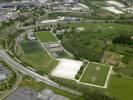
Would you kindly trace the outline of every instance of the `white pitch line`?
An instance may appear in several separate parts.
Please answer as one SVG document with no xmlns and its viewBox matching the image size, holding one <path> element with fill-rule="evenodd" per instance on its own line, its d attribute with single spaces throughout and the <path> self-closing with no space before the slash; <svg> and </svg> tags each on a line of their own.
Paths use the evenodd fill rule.
<svg viewBox="0 0 133 100">
<path fill-rule="evenodd" d="M 113 66 L 110 66 L 110 69 L 107 76 L 104 87 L 105 88 L 109 87 L 108 86 L 108 82 L 111 75 L 112 70 Z"/>
<path fill-rule="evenodd" d="M 92 63 L 101 65 L 110 66 L 110 65 L 102 63 L 94 62 L 89 62 Z"/>
<path fill-rule="evenodd" d="M 79 79 L 79 81 L 80 81 L 83 75 L 87 68 L 89 64 L 89 62 L 88 62 L 81 75 Z"/>
<path fill-rule="evenodd" d="M 88 63 L 85 68 L 79 79 L 78 83 L 86 85 L 91 86 L 102 88 L 107 88 L 108 86 L 108 82 L 111 74 L 112 68 L 114 66 L 110 66 L 110 68 L 108 72 L 108 74 L 106 80 L 104 84 L 104 86 L 97 85 L 88 83 L 80 82 L 81 79 L 88 66 L 89 62 L 88 61 Z M 90 62 L 91 63 L 102 65 L 104 65 L 109 66 L 109 65 L 97 63 L 95 62 Z"/>
<path fill-rule="evenodd" d="M 88 83 L 80 82 L 77 83 L 81 84 L 91 86 L 99 88 L 106 88 L 103 86 L 97 85 Z"/>
</svg>

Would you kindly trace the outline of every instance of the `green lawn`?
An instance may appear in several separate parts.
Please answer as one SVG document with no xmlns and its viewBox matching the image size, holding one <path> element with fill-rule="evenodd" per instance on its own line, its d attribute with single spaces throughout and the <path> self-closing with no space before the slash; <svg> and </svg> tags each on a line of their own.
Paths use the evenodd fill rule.
<svg viewBox="0 0 133 100">
<path fill-rule="evenodd" d="M 74 28 L 79 27 L 83 27 L 87 30 L 96 32 L 94 33 L 96 34 L 92 34 L 96 37 L 95 38 L 106 37 L 107 39 L 110 38 L 108 39 L 112 38 L 109 36 L 112 36 L 122 34 L 132 34 L 133 30 L 132 25 L 117 24 L 113 23 L 75 23 L 77 24 L 73 23 L 69 25 L 72 27 L 76 27 Z M 96 36 L 97 34 L 97 37 Z"/>
<path fill-rule="evenodd" d="M 133 79 L 131 79 L 124 77 L 118 77 L 114 75 L 113 77 L 112 75 L 112 78 L 108 87 L 107 92 L 108 90 L 107 94 L 111 96 L 116 98 L 116 100 L 133 100 Z"/>
<path fill-rule="evenodd" d="M 38 41 L 28 41 L 20 43 L 21 46 L 24 51 L 25 54 L 20 57 L 21 59 L 22 60 L 27 63 L 29 64 L 40 73 L 48 74 L 56 65 L 58 62 L 55 60 L 51 59 L 49 55 L 48 55 L 46 51 L 45 52 L 41 46 Z"/>
<path fill-rule="evenodd" d="M 105 81 L 107 77 L 110 67 L 105 65 L 96 64 L 92 63 L 90 63 L 87 67 L 84 73 L 83 74 L 83 75 L 80 80 L 81 82 L 94 84 L 102 86 L 105 84 Z"/>
<path fill-rule="evenodd" d="M 49 42 L 57 42 L 57 40 L 55 36 L 53 36 L 51 32 L 39 32 L 38 31 L 37 36 L 40 40 L 40 41 L 44 43 Z"/>
</svg>

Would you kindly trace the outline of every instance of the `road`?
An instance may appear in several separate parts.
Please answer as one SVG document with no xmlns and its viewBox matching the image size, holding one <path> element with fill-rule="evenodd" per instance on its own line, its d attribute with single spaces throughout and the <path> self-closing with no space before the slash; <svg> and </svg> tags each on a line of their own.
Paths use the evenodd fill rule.
<svg viewBox="0 0 133 100">
<path fill-rule="evenodd" d="M 22 73 L 27 75 L 40 81 L 44 83 L 59 89 L 73 94 L 76 95 L 81 95 L 83 94 L 79 92 L 71 89 L 69 88 L 64 87 L 51 80 L 47 77 L 41 75 L 28 69 L 22 65 L 17 62 L 8 55 L 4 50 L 0 50 L 0 58 L 9 65 Z"/>
<path fill-rule="evenodd" d="M 7 92 L 4 92 L 3 96 L 0 97 L 0 100 L 4 100 L 4 98 L 5 98 L 15 90 L 18 88 L 21 83 L 22 79 L 22 77 L 18 71 L 11 67 L 9 68 L 11 68 L 14 73 L 15 71 L 15 73 L 17 77 L 16 76 L 16 81 L 12 88 L 11 89 L 6 91 Z"/>
<path fill-rule="evenodd" d="M 123 22 L 123 23 L 126 22 L 124 23 L 128 22 L 132 22 L 133 24 L 133 19 L 129 19 L 121 20 L 123 19 L 119 20 L 115 20 L 117 19 L 111 20 L 103 20 L 89 19 L 84 19 L 86 20 L 76 21 L 63 21 L 65 20 L 53 23 L 49 23 L 45 24 L 39 23 L 35 25 L 25 26 L 20 26 L 22 27 L 18 26 L 17 25 L 17 29 L 25 29 L 23 30 L 33 29 L 37 27 L 41 27 L 51 25 L 53 25 L 58 23 L 62 24 L 73 23 L 82 23 L 80 22 L 89 23 L 110 23 Z"/>
</svg>

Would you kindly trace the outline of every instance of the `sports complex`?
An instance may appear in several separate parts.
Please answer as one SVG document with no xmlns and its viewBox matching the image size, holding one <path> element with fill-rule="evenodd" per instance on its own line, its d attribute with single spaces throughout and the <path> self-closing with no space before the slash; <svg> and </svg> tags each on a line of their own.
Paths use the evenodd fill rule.
<svg viewBox="0 0 133 100">
<path fill-rule="evenodd" d="M 24 53 L 23 57 L 22 55 L 21 58 L 21 59 L 28 63 L 32 65 L 32 68 L 41 73 L 43 73 L 49 75 L 49 74 L 53 76 L 54 77 L 59 77 L 61 78 L 73 80 L 79 83 L 80 84 L 91 86 L 95 86 L 101 88 L 106 88 L 111 72 L 112 67 L 102 64 L 88 61 L 88 65 L 84 66 L 82 73 L 78 79 L 75 78 L 76 76 L 83 66 L 84 61 L 70 59 L 66 58 L 60 58 L 58 59 L 53 57 L 45 47 L 43 44 L 45 44 L 54 43 L 49 45 L 50 46 L 58 45 L 57 43 L 58 41 L 56 37 L 50 32 L 37 32 L 36 35 L 38 39 L 37 40 L 27 41 L 26 40 L 20 43 L 22 50 Z M 56 48 L 54 47 L 53 47 L 54 49 Z M 51 48 L 50 49 L 51 51 Z"/>
</svg>

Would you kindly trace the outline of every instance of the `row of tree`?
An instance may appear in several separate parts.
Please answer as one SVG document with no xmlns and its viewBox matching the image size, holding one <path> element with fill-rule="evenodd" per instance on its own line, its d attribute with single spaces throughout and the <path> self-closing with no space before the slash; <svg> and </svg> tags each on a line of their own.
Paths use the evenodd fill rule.
<svg viewBox="0 0 133 100">
<path fill-rule="evenodd" d="M 52 77 L 51 78 L 51 79 L 60 84 L 67 87 L 71 87 L 70 88 L 78 90 L 78 91 L 83 93 L 83 98 L 84 96 L 85 100 L 115 100 L 115 98 L 110 97 L 102 93 L 99 93 L 101 92 L 97 90 L 92 92 L 92 90 L 90 89 L 91 88 L 85 85 L 79 84 L 77 82 L 70 80 L 60 78 Z"/>
<path fill-rule="evenodd" d="M 128 46 L 133 47 L 133 39 L 131 35 L 122 35 L 115 37 L 112 42 L 115 44 L 119 44 L 130 45 Z"/>
</svg>

